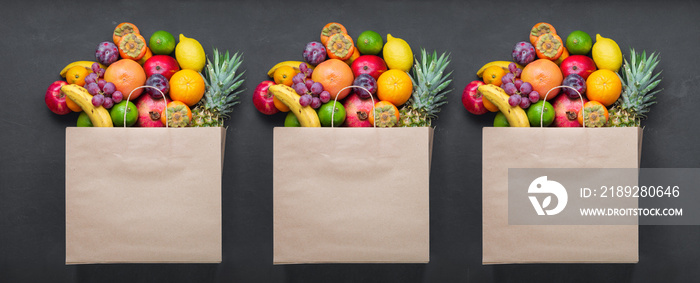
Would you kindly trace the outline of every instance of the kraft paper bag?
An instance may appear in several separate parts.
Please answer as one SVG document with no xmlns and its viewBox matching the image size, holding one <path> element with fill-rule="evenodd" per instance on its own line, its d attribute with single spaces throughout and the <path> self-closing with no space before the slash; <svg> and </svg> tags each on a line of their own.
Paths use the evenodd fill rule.
<svg viewBox="0 0 700 283">
<path fill-rule="evenodd" d="M 273 188 L 274 264 L 325 263 L 425 263 L 429 261 L 429 184 L 430 164 L 433 128 L 274 128 Z"/>
<path fill-rule="evenodd" d="M 221 226 L 221 186 L 225 129 L 220 127 L 206 128 L 82 128 L 68 127 L 66 131 L 66 264 L 113 263 L 214 263 L 221 262 L 222 233 Z"/>
<path fill-rule="evenodd" d="M 638 128 L 502 128 L 488 127 L 483 129 L 483 264 L 534 263 L 638 263 L 638 226 L 634 225 L 508 225 L 508 168 L 639 168 L 642 130 Z"/>
</svg>

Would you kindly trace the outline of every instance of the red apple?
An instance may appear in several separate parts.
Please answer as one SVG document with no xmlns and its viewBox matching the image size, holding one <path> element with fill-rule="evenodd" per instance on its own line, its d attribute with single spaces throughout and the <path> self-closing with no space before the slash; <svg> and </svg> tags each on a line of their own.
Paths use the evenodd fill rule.
<svg viewBox="0 0 700 283">
<path fill-rule="evenodd" d="M 382 73 L 388 69 L 386 64 L 384 60 L 380 57 L 375 55 L 363 55 L 352 61 L 351 68 L 355 78 L 362 74 L 368 74 L 377 80 Z"/>
<path fill-rule="evenodd" d="M 563 77 L 566 77 L 571 74 L 577 74 L 586 79 L 592 73 L 597 69 L 595 64 L 593 60 L 589 57 L 584 55 L 572 55 L 563 60 L 560 65 L 560 69 L 562 70 Z"/>
<path fill-rule="evenodd" d="M 154 74 L 160 74 L 164 76 L 169 80 L 173 74 L 180 70 L 179 65 L 175 58 L 167 55 L 154 55 L 147 60 L 143 65 L 143 67 L 147 77 L 150 77 Z"/>
<path fill-rule="evenodd" d="M 45 95 L 45 102 L 48 107 L 53 113 L 61 115 L 65 115 L 72 112 L 72 111 L 67 105 L 66 101 L 67 97 L 61 91 L 61 87 L 68 84 L 66 81 L 54 81 L 48 88 Z"/>
<path fill-rule="evenodd" d="M 483 106 L 483 97 L 480 92 L 477 91 L 478 87 L 485 84 L 483 81 L 476 80 L 469 83 L 464 89 L 462 97 L 462 101 L 465 108 L 471 113 L 477 115 L 481 115 L 490 112 Z"/>
<path fill-rule="evenodd" d="M 274 96 L 267 91 L 270 86 L 276 84 L 272 81 L 267 80 L 260 83 L 256 88 L 252 97 L 255 108 L 262 113 L 268 115 L 272 115 L 280 111 L 274 106 Z"/>
</svg>

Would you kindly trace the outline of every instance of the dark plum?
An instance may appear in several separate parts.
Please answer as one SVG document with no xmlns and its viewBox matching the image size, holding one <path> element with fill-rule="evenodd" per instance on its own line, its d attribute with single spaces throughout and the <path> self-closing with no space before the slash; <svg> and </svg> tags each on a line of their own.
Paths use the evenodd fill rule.
<svg viewBox="0 0 700 283">
<path fill-rule="evenodd" d="M 524 66 L 535 60 L 537 56 L 534 46 L 530 42 L 522 41 L 515 44 L 512 53 L 513 60 L 519 64 Z"/>
<path fill-rule="evenodd" d="M 119 59 L 119 52 L 117 46 L 113 43 L 108 41 L 104 41 L 97 46 L 96 53 L 96 60 L 104 65 L 109 65 L 115 62 Z"/>
<path fill-rule="evenodd" d="M 145 85 L 157 88 L 158 90 L 149 87 L 144 90 L 148 93 L 152 98 L 157 99 L 162 97 L 169 92 L 169 84 L 168 80 L 164 75 L 158 74 L 152 74 L 146 81 Z"/>
<path fill-rule="evenodd" d="M 574 99 L 579 99 L 579 92 L 584 97 L 586 90 L 586 84 L 585 79 L 581 76 L 577 74 L 570 74 L 563 80 L 562 85 L 565 86 L 569 86 L 562 88 L 562 92 L 566 94 L 569 98 Z M 567 87 L 572 87 L 577 90 L 575 91 L 572 89 Z"/>
<path fill-rule="evenodd" d="M 361 74 L 356 77 L 353 83 L 353 86 L 361 87 L 367 90 L 367 91 L 357 88 L 354 90 L 360 98 L 365 99 L 370 98 L 370 96 L 376 93 L 377 89 L 377 83 L 375 79 L 371 75 L 367 74 Z"/>
<path fill-rule="evenodd" d="M 310 64 L 315 66 L 323 62 L 326 58 L 327 52 L 325 48 L 321 42 L 312 41 L 307 44 L 303 52 L 303 56 L 305 61 Z"/>
</svg>

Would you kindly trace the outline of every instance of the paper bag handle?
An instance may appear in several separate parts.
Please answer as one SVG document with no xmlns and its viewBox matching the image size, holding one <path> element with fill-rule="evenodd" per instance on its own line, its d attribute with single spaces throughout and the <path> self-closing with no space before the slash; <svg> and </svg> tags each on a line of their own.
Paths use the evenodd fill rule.
<svg viewBox="0 0 700 283">
<path fill-rule="evenodd" d="M 549 94 L 552 90 L 560 88 L 569 88 L 575 91 L 579 96 L 580 102 L 581 100 L 581 110 L 579 111 L 583 111 L 584 108 L 583 105 L 584 104 L 582 95 L 579 91 L 572 87 L 568 86 L 561 85 L 552 88 L 545 94 L 544 101 L 546 101 Z M 541 112 L 540 123 L 540 127 L 543 127 L 543 123 L 544 107 L 543 107 Z M 585 119 L 583 119 L 582 127 L 585 128 Z"/>
<path fill-rule="evenodd" d="M 163 102 L 165 105 L 163 112 L 165 116 L 166 124 L 165 122 L 165 127 L 168 128 L 167 109 L 167 101 L 164 94 L 161 90 L 157 88 L 152 86 L 144 85 L 145 86 L 140 86 L 135 88 L 131 91 L 126 99 L 127 103 L 129 101 L 131 96 L 135 90 L 145 88 L 152 88 L 160 92 L 163 98 Z M 125 128 L 126 127 L 127 113 L 127 111 L 124 111 L 124 120 L 123 124 Z M 146 95 L 150 95 L 147 92 Z"/>
<path fill-rule="evenodd" d="M 373 126 L 376 128 L 375 104 L 373 96 L 372 96 L 370 91 L 365 88 L 364 87 L 351 85 L 352 86 L 347 86 L 339 90 L 336 95 L 334 101 L 334 107 L 337 102 L 338 95 L 344 90 L 350 88 L 359 88 L 364 90 L 370 93 L 370 97 L 372 101 L 372 114 L 374 119 L 372 120 L 374 121 Z M 334 108 L 331 114 L 331 127 L 334 127 L 334 116 L 335 110 Z"/>
</svg>

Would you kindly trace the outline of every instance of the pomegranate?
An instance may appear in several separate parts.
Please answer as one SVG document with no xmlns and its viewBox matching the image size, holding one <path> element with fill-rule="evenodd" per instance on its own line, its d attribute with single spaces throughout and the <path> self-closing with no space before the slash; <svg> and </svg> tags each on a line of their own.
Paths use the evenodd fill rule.
<svg viewBox="0 0 700 283">
<path fill-rule="evenodd" d="M 161 118 L 162 112 L 165 107 L 167 103 L 163 98 L 154 99 L 151 95 L 143 95 L 138 98 L 136 105 L 139 113 L 138 118 L 136 124 L 137 127 L 164 127 L 163 121 L 161 123 Z"/>
<path fill-rule="evenodd" d="M 581 124 L 577 121 L 578 114 L 582 108 L 583 104 L 587 102 L 588 101 L 584 96 L 583 101 L 580 98 L 572 99 L 567 96 L 563 94 L 559 94 L 554 100 L 553 104 L 555 115 L 553 126 L 558 127 L 581 127 Z"/>
<path fill-rule="evenodd" d="M 352 127 L 371 127 L 372 125 L 369 120 L 369 115 L 372 115 L 373 106 L 372 99 L 369 98 L 365 99 L 360 98 L 357 93 L 353 93 L 345 98 L 343 105 L 346 111 L 346 118 L 343 126 Z M 374 101 L 378 101 L 376 97 L 374 97 Z"/>
</svg>

